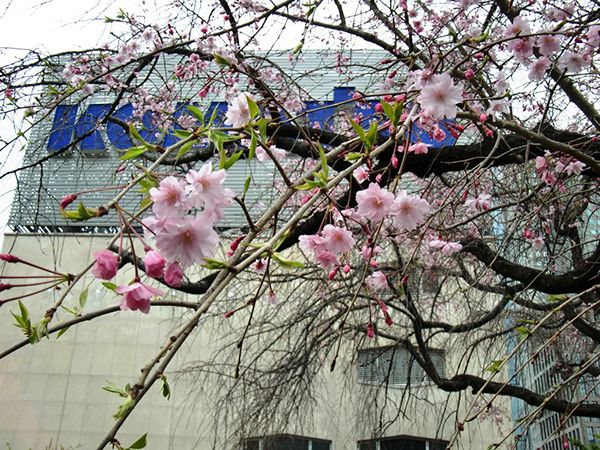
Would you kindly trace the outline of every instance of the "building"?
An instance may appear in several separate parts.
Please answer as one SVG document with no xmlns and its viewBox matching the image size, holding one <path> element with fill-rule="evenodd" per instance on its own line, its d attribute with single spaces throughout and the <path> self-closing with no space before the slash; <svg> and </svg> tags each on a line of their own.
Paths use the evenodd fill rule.
<svg viewBox="0 0 600 450">
<path fill-rule="evenodd" d="M 117 439 L 126 447 L 148 432 L 148 448 L 211 449 L 386 450 L 396 449 L 435 450 L 446 447 L 454 435 L 456 417 L 466 408 L 459 398 L 436 390 L 407 352 L 383 339 L 366 345 L 358 354 L 344 344 L 339 352 L 338 370 L 311 372 L 310 387 L 300 378 L 298 384 L 284 384 L 299 393 L 282 409 L 265 410 L 257 402 L 278 396 L 277 377 L 295 377 L 290 367 L 278 373 L 264 367 L 261 360 L 241 368 L 255 373 L 247 384 L 238 381 L 235 342 L 247 318 L 238 314 L 225 321 L 222 314 L 247 294 L 254 281 L 242 280 L 204 321 L 165 375 L 170 387 L 170 399 L 162 397 L 165 391 L 157 385 L 135 410 Z M 14 448 L 43 448 L 51 443 L 71 448 L 94 448 L 114 423 L 113 415 L 122 401 L 119 396 L 102 388 L 112 385 L 121 388 L 130 383 L 185 316 L 180 307 L 156 303 L 149 316 L 119 311 L 68 329 L 63 335 L 26 347 L 0 360 L 0 439 Z M 92 256 L 92 252 L 105 246 L 119 225 L 112 216 L 95 218 L 82 224 L 67 223 L 57 212 L 57 204 L 64 195 L 96 189 L 82 197 L 87 205 L 105 204 L 116 191 L 104 188 L 126 182 L 132 174 L 117 170 L 119 151 L 130 147 L 126 133 L 110 124 L 101 132 L 93 127 L 111 100 L 98 94 L 78 106 L 62 105 L 32 132 L 28 162 L 39 152 L 57 152 L 75 140 L 78 148 L 49 159 L 43 171 L 36 167 L 22 176 L 10 222 L 14 232 L 6 236 L 3 250 L 34 261 L 49 260 L 61 271 L 76 273 Z M 372 90 L 368 72 L 342 75 L 315 53 L 310 52 L 288 70 L 306 74 L 303 87 L 315 99 L 316 112 L 307 120 L 323 123 L 336 117 L 329 103 L 348 98 L 352 89 Z M 62 321 L 118 304 L 114 294 L 89 276 L 81 283 L 57 317 Z M 256 196 L 248 199 L 255 215 L 267 204 L 275 176 L 272 167 L 240 160 L 229 172 L 228 183 L 238 191 L 252 174 Z M 461 434 L 454 447 L 482 449 L 502 433 L 485 421 Z M 53 289 L 25 301 L 33 321 L 38 321 L 61 294 Z M 269 320 L 284 319 L 286 310 L 305 300 L 304 293 L 291 284 L 284 307 L 263 312 Z M 0 345 L 3 350 L 23 339 L 19 328 L 4 326 L 0 328 Z M 222 223 L 222 233 L 243 225 L 243 211 L 232 207 Z M 278 335 L 282 352 L 302 346 L 296 332 Z M 439 349 L 435 363 L 449 372 L 458 355 Z M 360 66 L 373 66 L 382 58 L 378 53 L 353 53 Z M 31 275 L 31 267 L 6 264 L 2 269 L 4 274 Z M 14 303 L 0 308 L 1 324 L 13 322 Z M 115 113 L 125 120 L 132 114 L 131 105 L 123 104 Z M 271 337 L 256 335 L 249 341 L 272 345 Z M 163 300 L 182 302 L 185 298 L 171 291 Z M 192 87 L 184 84 L 178 91 L 183 98 L 189 98 Z M 133 205 L 140 200 L 135 193 L 127 197 L 125 205 Z M 300 371 L 308 367 L 295 358 L 292 368 Z M 276 61 L 285 68 L 289 61 L 284 54 Z M 326 361 L 314 360 L 309 366 L 316 369 Z M 118 280 L 125 283 L 132 277 L 129 271 Z M 222 104 L 214 102 L 209 108 L 219 110 Z M 174 106 L 183 112 L 186 102 Z M 143 136 L 151 141 L 152 132 Z"/>
</svg>

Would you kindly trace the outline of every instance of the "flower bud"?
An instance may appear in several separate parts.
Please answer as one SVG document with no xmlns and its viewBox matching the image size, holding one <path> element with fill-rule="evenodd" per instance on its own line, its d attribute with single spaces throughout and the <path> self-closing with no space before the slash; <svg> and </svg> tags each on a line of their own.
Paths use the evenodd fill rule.
<svg viewBox="0 0 600 450">
<path fill-rule="evenodd" d="M 0 260 L 10 263 L 16 263 L 20 261 L 21 260 L 17 257 L 13 255 L 5 253 L 0 253 Z"/>
<path fill-rule="evenodd" d="M 71 203 L 77 199 L 77 195 L 75 194 L 70 194 L 63 197 L 59 205 L 60 208 L 63 209 L 67 208 Z"/>
</svg>

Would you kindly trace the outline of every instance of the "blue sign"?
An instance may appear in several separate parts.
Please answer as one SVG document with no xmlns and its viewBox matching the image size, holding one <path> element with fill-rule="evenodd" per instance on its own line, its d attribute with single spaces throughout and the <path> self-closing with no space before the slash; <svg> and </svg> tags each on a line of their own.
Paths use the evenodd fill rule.
<svg viewBox="0 0 600 450">
<path fill-rule="evenodd" d="M 78 105 L 60 105 L 56 108 L 52 126 L 47 146 L 48 151 L 59 151 L 75 141 L 79 141 L 80 149 L 86 151 L 103 151 L 107 149 L 106 141 L 98 129 L 98 124 L 105 119 L 111 108 L 111 104 L 91 104 L 78 116 Z M 309 125 L 319 124 L 322 129 L 329 129 L 331 125 L 330 121 L 340 107 L 335 105 L 343 103 L 350 113 L 359 112 L 366 118 L 376 115 L 375 108 L 377 101 L 363 102 L 359 108 L 355 102 L 350 102 L 355 88 L 347 87 L 335 87 L 333 93 L 333 101 L 306 101 L 306 119 Z M 106 127 L 106 138 L 110 146 L 122 150 L 133 147 L 127 131 L 117 123 L 109 121 Z M 420 141 L 437 148 L 454 144 L 456 140 L 441 121 L 438 125 L 446 134 L 445 139 L 440 142 L 434 141 L 427 132 L 415 126 L 410 138 L 414 142 Z M 148 142 L 152 144 L 158 143 L 157 129 L 152 120 L 152 113 L 148 112 L 142 118 L 143 126 L 139 134 Z M 130 122 L 133 117 L 133 106 L 129 104 L 124 104 L 110 115 L 124 122 Z M 227 107 L 227 102 L 211 102 L 206 113 L 210 117 L 216 109 L 218 120 L 222 123 Z M 185 112 L 189 102 L 179 102 L 172 117 L 176 120 Z M 169 146 L 177 142 L 178 138 L 173 133 L 168 133 L 163 139 L 162 145 Z M 196 102 L 191 104 L 199 106 Z"/>
</svg>

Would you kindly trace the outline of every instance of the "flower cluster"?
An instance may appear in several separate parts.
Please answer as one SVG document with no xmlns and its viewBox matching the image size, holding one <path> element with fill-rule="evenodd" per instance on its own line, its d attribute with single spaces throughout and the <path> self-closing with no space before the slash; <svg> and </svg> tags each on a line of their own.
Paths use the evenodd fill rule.
<svg viewBox="0 0 600 450">
<path fill-rule="evenodd" d="M 348 229 L 328 224 L 323 229 L 321 233 L 317 235 L 302 235 L 299 239 L 299 246 L 304 252 L 313 256 L 316 262 L 324 268 L 328 268 L 339 265 L 339 261 L 338 256 L 345 254 L 351 251 L 355 243 L 352 232 Z"/>
</svg>

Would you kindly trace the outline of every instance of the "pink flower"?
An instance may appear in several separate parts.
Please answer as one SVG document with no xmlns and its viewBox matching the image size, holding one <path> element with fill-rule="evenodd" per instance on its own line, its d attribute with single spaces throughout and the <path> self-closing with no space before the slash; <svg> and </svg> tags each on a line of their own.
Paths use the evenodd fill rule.
<svg viewBox="0 0 600 450">
<path fill-rule="evenodd" d="M 369 174 L 364 165 L 358 167 L 353 171 L 353 175 L 359 184 L 362 184 L 364 181 L 369 179 Z"/>
<path fill-rule="evenodd" d="M 547 168 L 547 160 L 545 157 L 541 156 L 537 156 L 535 159 L 535 162 L 536 170 L 540 171 L 542 170 L 546 170 Z"/>
<path fill-rule="evenodd" d="M 149 277 L 156 278 L 161 278 L 166 264 L 166 260 L 157 252 L 153 250 L 148 250 L 144 258 L 144 264 L 146 273 Z"/>
<path fill-rule="evenodd" d="M 441 250 L 442 253 L 446 255 L 450 255 L 459 251 L 462 249 L 462 245 L 457 242 L 450 242 L 439 239 L 436 239 L 429 242 L 429 246 L 436 249 Z"/>
<path fill-rule="evenodd" d="M 456 117 L 457 109 L 456 104 L 462 102 L 462 89 L 454 84 L 451 77 L 446 73 L 434 75 L 431 83 L 427 84 L 422 88 L 421 93 L 417 98 L 417 100 L 426 113 L 436 119 L 448 118 L 452 118 Z"/>
<path fill-rule="evenodd" d="M 226 116 L 225 124 L 237 128 L 244 127 L 250 122 L 251 118 L 248 102 L 248 98 L 253 98 L 247 93 L 241 93 L 231 101 L 228 105 Z"/>
<path fill-rule="evenodd" d="M 322 232 L 323 244 L 327 251 L 329 251 L 334 254 L 345 253 L 353 249 L 355 241 L 350 230 L 345 228 L 339 227 L 330 224 L 326 224 Z"/>
<path fill-rule="evenodd" d="M 530 66 L 529 79 L 533 81 L 541 81 L 543 78 L 546 71 L 550 68 L 551 64 L 548 58 L 543 56 L 539 58 L 534 62 Z"/>
<path fill-rule="evenodd" d="M 423 199 L 416 196 L 411 196 L 406 194 L 406 191 L 401 191 L 394 201 L 390 209 L 390 214 L 392 217 L 393 224 L 397 227 L 409 231 L 414 229 L 425 221 L 425 218 L 430 208 L 428 202 Z"/>
<path fill-rule="evenodd" d="M 358 192 L 356 195 L 357 205 L 358 203 L 357 211 L 358 215 L 375 222 L 382 220 L 388 213 L 394 198 L 393 193 L 381 188 L 377 183 L 370 183 L 368 189 Z"/>
<path fill-rule="evenodd" d="M 523 38 L 521 39 L 516 39 L 512 40 L 508 43 L 507 47 L 509 51 L 513 52 L 517 60 L 523 64 L 528 64 L 528 58 L 533 55 L 533 43 L 532 39 Z"/>
<path fill-rule="evenodd" d="M 188 191 L 190 191 L 190 200 L 192 204 L 198 208 L 204 207 L 211 208 L 228 199 L 228 191 L 222 186 L 226 177 L 226 171 L 223 169 L 213 172 L 211 162 L 203 165 L 200 171 L 190 170 L 186 176 L 186 179 L 189 184 Z"/>
<path fill-rule="evenodd" d="M 541 237 L 535 237 L 531 242 L 533 248 L 537 250 L 539 250 L 543 248 L 545 243 L 544 244 L 544 239 Z"/>
<path fill-rule="evenodd" d="M 184 274 L 182 269 L 178 262 L 173 262 L 168 264 L 165 270 L 164 274 L 164 278 L 165 283 L 172 287 L 177 288 L 182 284 Z"/>
<path fill-rule="evenodd" d="M 596 48 L 600 47 L 600 25 L 595 25 L 590 27 L 589 31 L 586 37 L 589 45 Z"/>
<path fill-rule="evenodd" d="M 207 219 L 207 215 L 203 213 L 195 217 L 190 216 L 186 216 L 176 221 L 167 222 L 165 230 L 156 236 L 156 244 L 161 253 L 171 262 L 178 261 L 183 268 L 189 267 L 194 263 L 199 263 L 205 257 L 213 254 L 219 241 L 219 237 L 212 227 L 212 221 Z"/>
<path fill-rule="evenodd" d="M 301 250 L 305 253 L 312 254 L 317 254 L 325 251 L 324 240 L 323 238 L 317 235 L 300 235 L 299 238 L 299 246 Z"/>
<path fill-rule="evenodd" d="M 161 296 L 164 294 L 161 290 L 145 285 L 140 282 L 136 282 L 128 286 L 124 285 L 119 286 L 116 290 L 117 293 L 124 295 L 123 299 L 120 304 L 121 310 L 138 310 L 146 314 L 150 311 L 150 298 L 154 296 Z"/>
<path fill-rule="evenodd" d="M 322 268 L 326 269 L 338 264 L 339 263 L 337 257 L 332 252 L 324 251 L 318 254 L 315 254 L 315 260 Z"/>
<path fill-rule="evenodd" d="M 567 72 L 578 73 L 585 67 L 589 65 L 590 61 L 583 56 L 585 55 L 578 54 L 570 51 L 566 51 L 559 59 L 558 64 L 559 67 L 565 71 L 566 68 Z"/>
<path fill-rule="evenodd" d="M 108 250 L 100 250 L 93 253 L 93 256 L 97 259 L 91 270 L 94 276 L 99 279 L 108 280 L 112 279 L 118 273 L 120 259 L 118 255 Z"/>
<path fill-rule="evenodd" d="M 149 192 L 150 196 L 154 203 L 152 208 L 154 213 L 160 218 L 182 216 L 187 208 L 183 182 L 172 176 L 168 176 L 161 181 L 158 188 L 151 188 Z"/>
<path fill-rule="evenodd" d="M 537 45 L 541 54 L 547 57 L 551 56 L 555 53 L 560 50 L 560 42 L 558 38 L 554 36 L 545 34 L 546 35 L 541 35 L 537 37 Z"/>
<path fill-rule="evenodd" d="M 427 144 L 420 142 L 419 142 L 408 147 L 408 153 L 413 152 L 416 154 L 427 154 L 428 150 L 428 147 L 432 146 L 430 145 L 432 144 Z"/>
<path fill-rule="evenodd" d="M 271 161 L 271 157 L 267 153 L 261 146 L 257 146 L 256 151 L 256 156 L 257 160 L 263 162 L 267 161 Z M 287 151 L 278 148 L 272 145 L 269 149 L 273 155 L 278 161 L 286 157 Z"/>
<path fill-rule="evenodd" d="M 526 35 L 531 34 L 530 27 L 528 23 L 519 16 L 514 18 L 514 19 L 511 25 L 506 29 L 504 33 L 504 37 L 508 38 L 517 36 L 522 35 Z"/>
<path fill-rule="evenodd" d="M 385 274 L 381 271 L 375 271 L 366 279 L 366 283 L 369 288 L 375 291 L 387 289 L 389 286 Z"/>
<path fill-rule="evenodd" d="M 489 209 L 491 201 L 491 194 L 479 194 L 477 198 L 472 199 L 468 199 L 465 203 L 465 205 L 469 210 L 474 211 L 486 211 Z"/>
</svg>

